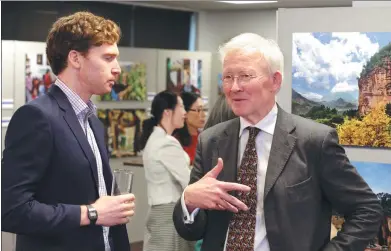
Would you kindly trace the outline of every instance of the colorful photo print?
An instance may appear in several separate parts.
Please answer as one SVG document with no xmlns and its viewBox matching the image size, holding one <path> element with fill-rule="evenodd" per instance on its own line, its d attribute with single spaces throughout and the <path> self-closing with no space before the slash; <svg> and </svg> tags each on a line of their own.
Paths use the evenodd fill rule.
<svg viewBox="0 0 391 251">
<path fill-rule="evenodd" d="M 346 146 L 375 147 L 387 148 L 391 147 L 391 32 L 315 32 L 311 33 L 293 33 L 292 68 L 292 113 L 302 116 L 333 127 L 338 131 L 340 143 Z"/>
<path fill-rule="evenodd" d="M 177 59 L 167 58 L 166 63 L 166 87 L 167 89 L 178 93 L 183 92 L 193 92 L 201 95 L 202 83 L 202 61 L 193 59 Z"/>
<path fill-rule="evenodd" d="M 98 109 L 98 118 L 101 120 L 105 127 L 105 138 L 110 156 L 110 157 L 115 158 L 128 157 L 135 156 L 139 155 L 140 151 L 140 140 L 142 128 L 142 124 L 145 119 L 147 115 L 145 110 L 132 109 Z"/>
<path fill-rule="evenodd" d="M 50 66 L 47 65 L 46 61 L 46 57 L 44 57 L 40 54 L 28 53 L 30 54 L 25 54 L 25 87 L 26 91 L 25 100 L 26 103 L 31 101 L 35 99 L 40 96 L 44 95 L 55 81 L 56 77 L 52 72 Z M 38 59 L 40 60 L 40 64 L 38 64 Z"/>
<path fill-rule="evenodd" d="M 367 183 L 372 190 L 377 196 L 383 209 L 384 216 L 380 227 L 377 235 L 368 245 L 365 251 L 372 251 L 376 250 L 383 251 L 391 251 L 391 184 L 390 180 L 391 176 L 391 164 L 378 163 L 372 162 L 352 162 L 352 165 L 355 166 L 358 172 L 363 178 Z M 345 220 L 343 215 L 339 214 L 338 212 L 334 212 L 332 218 L 332 223 L 334 228 L 337 232 L 340 231 L 343 226 Z"/>
<path fill-rule="evenodd" d="M 126 101 L 130 100 L 137 101 L 145 101 L 147 97 L 146 78 L 146 65 L 142 63 L 126 62 L 120 62 L 121 69 L 121 73 L 115 83 L 110 93 L 105 94 L 98 97 L 98 101 Z"/>
</svg>

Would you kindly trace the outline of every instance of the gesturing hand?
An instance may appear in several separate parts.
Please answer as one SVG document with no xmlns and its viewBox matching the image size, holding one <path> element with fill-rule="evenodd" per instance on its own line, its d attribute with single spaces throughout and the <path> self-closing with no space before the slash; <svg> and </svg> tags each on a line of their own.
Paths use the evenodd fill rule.
<svg viewBox="0 0 391 251">
<path fill-rule="evenodd" d="M 236 213 L 240 210 L 248 211 L 248 207 L 242 202 L 227 192 L 232 191 L 239 191 L 248 192 L 250 191 L 250 187 L 241 184 L 219 181 L 216 178 L 223 168 L 223 161 L 220 157 L 216 166 L 210 171 L 206 174 L 198 181 L 190 185 L 185 189 L 184 193 L 184 197 L 185 203 L 189 211 L 192 212 L 196 208 L 218 210 L 228 210 L 232 212 Z"/>
<path fill-rule="evenodd" d="M 96 224 L 104 226 L 113 226 L 121 224 L 125 224 L 129 221 L 129 217 L 134 215 L 135 202 L 134 204 L 135 196 L 132 194 L 122 194 L 124 195 L 112 196 L 103 196 L 98 199 L 92 206 L 97 210 L 98 214 L 98 218 Z"/>
</svg>

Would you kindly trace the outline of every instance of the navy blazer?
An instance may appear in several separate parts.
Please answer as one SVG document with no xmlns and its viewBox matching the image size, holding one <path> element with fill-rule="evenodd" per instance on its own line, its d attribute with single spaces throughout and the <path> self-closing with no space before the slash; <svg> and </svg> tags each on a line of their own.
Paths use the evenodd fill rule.
<svg viewBox="0 0 391 251">
<path fill-rule="evenodd" d="M 1 200 L 2 214 L 2 231 L 17 233 L 16 251 L 72 250 L 95 251 L 104 250 L 102 226 L 80 226 L 80 205 L 90 204 L 99 199 L 97 166 L 95 157 L 73 109 L 68 99 L 59 87 L 53 85 L 47 94 L 19 108 L 13 115 L 8 127 L 5 139 L 5 148 L 3 153 L 1 182 L 2 192 Z M 104 140 L 104 127 L 96 116 L 92 116 L 89 121 L 97 142 L 101 155 L 107 191 L 110 195 L 112 178 L 107 151 Z M 129 251 L 130 247 L 127 233 L 126 225 L 111 227 L 109 237 L 113 251 Z"/>
</svg>

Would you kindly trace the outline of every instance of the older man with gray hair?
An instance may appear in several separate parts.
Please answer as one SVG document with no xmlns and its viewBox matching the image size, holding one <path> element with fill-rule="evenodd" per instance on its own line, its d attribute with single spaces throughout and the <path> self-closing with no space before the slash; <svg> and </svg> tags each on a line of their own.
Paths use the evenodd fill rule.
<svg viewBox="0 0 391 251">
<path fill-rule="evenodd" d="M 283 55 L 276 43 L 255 34 L 245 33 L 233 38 L 220 48 L 223 65 L 223 87 L 226 98 L 233 111 L 239 118 L 218 124 L 202 132 L 199 138 L 194 166 L 191 173 L 190 183 L 175 207 L 173 218 L 178 233 L 187 240 L 203 239 L 202 251 L 319 251 L 356 251 L 363 250 L 378 231 L 381 218 L 381 206 L 376 196 L 350 163 L 343 148 L 339 145 L 336 131 L 332 128 L 285 112 L 276 102 L 276 95 L 281 87 L 283 76 Z M 332 208 L 345 215 L 346 221 L 343 228 L 336 237 L 330 240 L 330 224 Z"/>
</svg>

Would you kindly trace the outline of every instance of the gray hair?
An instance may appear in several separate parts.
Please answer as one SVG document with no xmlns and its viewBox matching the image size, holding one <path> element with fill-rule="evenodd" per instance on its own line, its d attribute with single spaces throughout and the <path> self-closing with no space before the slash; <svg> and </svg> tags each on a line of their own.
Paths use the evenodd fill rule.
<svg viewBox="0 0 391 251">
<path fill-rule="evenodd" d="M 282 53 L 277 43 L 270 39 L 266 39 L 259 35 L 252 33 L 243 33 L 233 38 L 224 44 L 219 47 L 220 58 L 222 63 L 227 54 L 236 51 L 247 53 L 260 53 L 265 59 L 269 66 L 269 70 L 271 74 L 279 72 L 283 78 L 284 64 L 284 58 Z"/>
<path fill-rule="evenodd" d="M 207 121 L 204 127 L 204 130 L 217 124 L 223 122 L 230 120 L 237 117 L 233 112 L 230 107 L 227 103 L 225 96 L 226 95 L 220 95 L 209 114 L 208 117 Z"/>
</svg>

